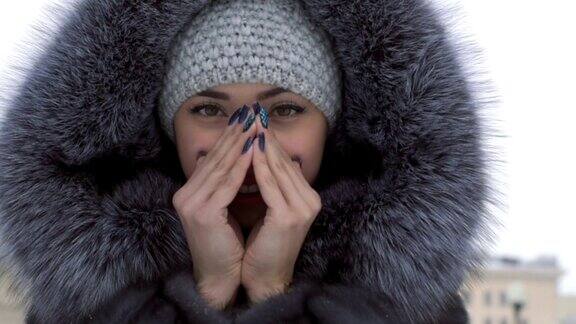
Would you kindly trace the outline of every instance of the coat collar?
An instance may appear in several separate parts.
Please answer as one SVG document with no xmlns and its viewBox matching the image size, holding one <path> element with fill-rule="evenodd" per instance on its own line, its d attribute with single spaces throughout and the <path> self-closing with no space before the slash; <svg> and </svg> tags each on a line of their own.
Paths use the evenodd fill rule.
<svg viewBox="0 0 576 324">
<path fill-rule="evenodd" d="M 2 133 L 0 185 L 5 258 L 16 279 L 29 293 L 32 303 L 44 303 L 46 308 L 67 312 L 86 313 L 126 285 L 139 280 L 155 280 L 190 264 L 185 238 L 170 198 L 183 183 L 174 148 L 161 132 L 156 107 L 170 41 L 187 21 L 209 2 L 196 0 L 140 1 L 87 0 L 79 3 L 28 75 L 8 110 Z M 324 206 L 311 228 L 298 260 L 295 276 L 331 282 L 344 282 L 385 292 L 414 318 L 435 311 L 450 292 L 457 290 L 470 270 L 480 265 L 482 252 L 477 243 L 490 237 L 484 203 L 489 197 L 479 121 L 475 110 L 482 105 L 471 96 L 466 75 L 457 63 L 456 50 L 450 43 L 433 10 L 420 0 L 384 1 L 307 0 L 302 2 L 311 19 L 331 35 L 343 74 L 343 111 L 327 141 L 322 169 L 316 185 Z"/>
</svg>

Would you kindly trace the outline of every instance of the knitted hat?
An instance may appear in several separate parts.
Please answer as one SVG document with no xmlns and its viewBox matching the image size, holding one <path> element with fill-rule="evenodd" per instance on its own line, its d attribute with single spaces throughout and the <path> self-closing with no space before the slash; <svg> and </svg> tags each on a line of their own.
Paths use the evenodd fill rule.
<svg viewBox="0 0 576 324">
<path fill-rule="evenodd" d="M 184 102 L 197 93 L 218 85 L 232 83 L 265 83 L 287 89 L 309 100 L 326 116 L 329 129 L 333 128 L 336 116 L 341 107 L 341 77 L 328 34 L 308 19 L 299 1 L 295 0 L 217 0 L 211 2 L 196 15 L 176 37 L 169 53 L 167 70 L 159 103 L 159 114 L 163 128 L 172 141 L 175 141 L 173 123 L 174 114 Z"/>
</svg>

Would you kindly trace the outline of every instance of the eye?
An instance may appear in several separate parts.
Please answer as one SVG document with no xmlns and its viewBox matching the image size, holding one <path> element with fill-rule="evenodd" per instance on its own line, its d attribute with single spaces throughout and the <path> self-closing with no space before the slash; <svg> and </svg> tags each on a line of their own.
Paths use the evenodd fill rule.
<svg viewBox="0 0 576 324">
<path fill-rule="evenodd" d="M 277 114 L 282 117 L 286 117 L 290 118 L 305 111 L 305 109 L 297 105 L 290 103 L 280 104 L 274 107 L 273 111 L 282 111 L 286 113 L 282 114 Z M 294 112 L 295 113 L 291 114 L 290 114 L 293 110 Z"/>
<path fill-rule="evenodd" d="M 205 117 L 213 117 L 217 116 L 218 111 L 222 111 L 221 110 L 218 105 L 210 104 L 202 104 L 200 105 L 199 105 L 189 109 L 189 112 L 194 115 L 194 114 L 198 114 Z M 209 112 L 213 112 L 215 114 L 213 114 Z"/>
</svg>

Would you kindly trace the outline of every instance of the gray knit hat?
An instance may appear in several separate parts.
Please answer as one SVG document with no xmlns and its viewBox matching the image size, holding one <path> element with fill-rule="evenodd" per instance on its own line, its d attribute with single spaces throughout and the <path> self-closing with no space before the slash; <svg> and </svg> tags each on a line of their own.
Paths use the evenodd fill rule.
<svg viewBox="0 0 576 324">
<path fill-rule="evenodd" d="M 176 37 L 175 42 L 168 57 L 168 66 L 159 103 L 159 113 L 163 129 L 174 143 L 173 117 L 181 104 L 197 93 L 218 85 L 232 83 L 264 83 L 285 88 L 309 100 L 327 117 L 329 130 L 334 126 L 335 118 L 341 107 L 341 75 L 332 49 L 332 45 L 326 32 L 310 21 L 298 0 L 217 0 L 207 4 Z"/>
</svg>

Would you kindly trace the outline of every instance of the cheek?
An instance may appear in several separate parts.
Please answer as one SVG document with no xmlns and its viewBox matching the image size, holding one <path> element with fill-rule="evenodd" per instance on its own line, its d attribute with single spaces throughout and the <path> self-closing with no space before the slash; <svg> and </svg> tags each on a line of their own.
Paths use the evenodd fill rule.
<svg viewBox="0 0 576 324">
<path fill-rule="evenodd" d="M 187 179 L 191 176 L 196 168 L 198 158 L 206 154 L 215 144 L 218 138 L 217 136 L 213 136 L 209 134 L 197 132 L 189 132 L 189 133 L 177 139 L 178 145 L 177 144 L 179 159 L 183 171 Z"/>
<path fill-rule="evenodd" d="M 319 172 L 322 160 L 323 142 L 320 146 L 316 146 L 308 148 L 300 157 L 302 160 L 302 172 L 304 176 L 309 183 L 314 183 L 315 180 Z"/>
<path fill-rule="evenodd" d="M 305 137 L 301 135 L 297 136 L 292 136 L 288 138 L 279 138 L 280 144 L 286 153 L 293 159 L 297 157 L 302 161 L 302 172 L 304 176 L 309 183 L 313 183 L 318 173 L 322 159 L 324 144 L 323 140 L 318 139 L 318 137 L 312 138 Z"/>
</svg>

